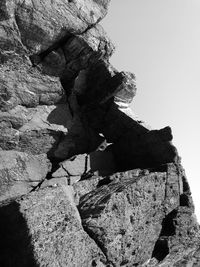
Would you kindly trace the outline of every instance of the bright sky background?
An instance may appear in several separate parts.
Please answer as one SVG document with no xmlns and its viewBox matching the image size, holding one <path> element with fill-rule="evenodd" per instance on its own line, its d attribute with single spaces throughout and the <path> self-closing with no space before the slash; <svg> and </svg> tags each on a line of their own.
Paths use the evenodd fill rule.
<svg viewBox="0 0 200 267">
<path fill-rule="evenodd" d="M 197 217 L 200 223 L 200 117 L 200 6 L 200 0 L 112 0 L 107 17 L 103 20 L 102 25 L 116 46 L 116 51 L 111 59 L 111 63 L 119 70 L 123 70 L 135 72 L 137 80 L 137 95 L 133 101 L 132 108 L 137 115 L 153 128 L 158 129 L 168 125 L 172 127 L 174 137 L 173 142 L 178 149 L 179 153 L 182 158 L 182 163 L 187 175 L 195 204 Z"/>
</svg>

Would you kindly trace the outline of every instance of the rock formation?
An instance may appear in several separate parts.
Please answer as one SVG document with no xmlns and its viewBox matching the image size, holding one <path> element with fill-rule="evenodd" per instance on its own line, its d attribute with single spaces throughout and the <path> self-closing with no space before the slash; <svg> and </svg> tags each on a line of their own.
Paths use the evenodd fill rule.
<svg viewBox="0 0 200 267">
<path fill-rule="evenodd" d="M 40 267 L 44 266 L 57 267 L 125 266 L 162 267 L 200 267 L 199 226 L 195 218 L 190 189 L 176 149 L 172 143 L 172 135 L 170 127 L 158 130 L 152 130 L 136 117 L 129 107 L 136 93 L 135 75 L 128 72 L 118 72 L 108 61 L 114 50 L 114 46 L 99 23 L 107 13 L 110 0 L 52 0 L 0 0 L 0 129 L 1 133 L 0 142 L 0 267 Z"/>
</svg>

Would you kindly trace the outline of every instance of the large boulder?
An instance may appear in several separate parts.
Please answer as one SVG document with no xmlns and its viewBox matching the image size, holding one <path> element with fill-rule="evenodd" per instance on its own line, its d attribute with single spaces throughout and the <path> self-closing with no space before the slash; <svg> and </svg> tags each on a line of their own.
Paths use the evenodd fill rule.
<svg viewBox="0 0 200 267">
<path fill-rule="evenodd" d="M 19 39 L 19 35 L 21 38 L 21 44 L 30 50 L 36 52 L 42 50 L 60 38 L 68 32 L 81 33 L 102 19 L 107 14 L 107 7 L 110 1 L 109 0 L 101 1 L 91 1 L 89 0 L 85 1 L 81 0 L 77 1 L 69 1 L 59 0 L 47 2 L 43 0 L 27 1 L 2 0 L 1 5 L 1 20 L 11 27 L 15 30 L 12 34 L 13 37 Z M 5 44 L 6 42 L 6 38 L 0 43 Z"/>
<path fill-rule="evenodd" d="M 194 209 L 188 184 L 183 170 L 180 165 L 169 164 L 161 166 L 157 169 L 143 170 L 138 169 L 121 173 L 117 173 L 105 178 L 96 176 L 89 179 L 80 181 L 68 187 L 66 178 L 54 178 L 44 182 L 44 189 L 40 189 L 9 203 L 1 204 L 0 213 L 2 219 L 0 223 L 1 241 L 1 247 L 3 247 L 3 253 L 0 260 L 1 266 L 7 266 L 8 261 L 11 266 L 82 266 L 120 266 L 130 267 L 135 265 L 148 267 L 157 266 L 181 266 L 180 263 L 190 262 L 192 255 L 196 255 L 194 261 L 198 261 L 197 249 L 199 242 L 198 234 L 199 228 L 194 215 Z M 78 206 L 79 212 L 76 207 L 75 202 Z"/>
<path fill-rule="evenodd" d="M 134 172 L 130 171 L 125 173 L 117 174 L 110 178 L 114 181 L 96 189 L 87 194 L 80 199 L 79 209 L 85 230 L 95 239 L 113 266 L 142 266 L 142 264 L 149 261 L 152 257 L 158 262 L 164 259 L 168 254 L 173 252 L 178 247 L 181 252 L 189 243 L 191 247 L 198 229 L 198 225 L 194 217 L 191 217 L 194 211 L 189 192 L 183 183 L 186 183 L 181 167 L 170 164 L 157 172 L 136 176 Z M 181 201 L 184 197 L 188 201 Z"/>
<path fill-rule="evenodd" d="M 0 245 L 3 251 L 0 258 L 0 262 L 1 266 L 13 266 L 17 267 L 38 266 L 50 266 L 54 267 L 61 266 L 75 266 L 90 267 L 94 266 L 103 267 L 106 260 L 104 255 L 100 249 L 92 239 L 87 235 L 82 226 L 80 217 L 76 207 L 73 201 L 73 197 L 70 186 L 64 188 L 59 186 L 52 188 L 47 188 L 30 194 L 22 199 L 17 200 L 6 206 L 0 207 L 0 216 L 4 219 L 0 221 L 0 228 L 1 236 Z"/>
<path fill-rule="evenodd" d="M 137 263 L 141 264 L 151 256 L 154 244 L 158 238 L 161 228 L 161 223 L 164 217 L 164 213 L 162 210 L 162 206 L 164 199 L 164 195 L 165 189 L 163 181 L 166 179 L 165 174 L 150 175 L 146 179 L 142 177 L 136 181 L 129 175 L 130 178 L 123 181 L 122 183 L 118 182 L 103 186 L 82 198 L 79 207 L 84 226 L 100 245 L 102 249 L 106 254 L 109 260 L 116 266 L 125 265 L 130 266 Z"/>
</svg>

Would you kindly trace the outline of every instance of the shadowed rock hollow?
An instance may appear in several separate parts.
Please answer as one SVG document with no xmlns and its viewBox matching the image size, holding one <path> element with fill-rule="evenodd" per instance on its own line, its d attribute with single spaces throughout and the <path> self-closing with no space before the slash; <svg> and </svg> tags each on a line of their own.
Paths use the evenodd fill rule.
<svg viewBox="0 0 200 267">
<path fill-rule="evenodd" d="M 0 266 L 21 267 L 31 266 L 36 267 L 49 266 L 54 267 L 125 266 L 196 267 L 200 265 L 199 246 L 199 226 L 196 220 L 189 186 L 176 149 L 172 143 L 172 133 L 169 126 L 159 130 L 153 130 L 135 116 L 129 106 L 136 93 L 135 74 L 128 72 L 118 72 L 108 61 L 114 51 L 114 46 L 99 23 L 106 14 L 110 1 L 80 0 L 65 1 L 61 0 L 48 1 L 40 0 L 27 1 L 15 0 L 2 0 L 0 4 L 0 139 L 0 227 L 1 239 Z"/>
</svg>

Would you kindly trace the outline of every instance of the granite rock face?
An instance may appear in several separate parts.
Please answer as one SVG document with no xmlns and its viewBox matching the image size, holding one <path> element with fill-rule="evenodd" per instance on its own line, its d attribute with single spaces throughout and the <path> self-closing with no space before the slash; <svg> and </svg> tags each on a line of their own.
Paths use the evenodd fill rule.
<svg viewBox="0 0 200 267">
<path fill-rule="evenodd" d="M 115 266 L 140 266 L 152 257 L 157 260 L 161 260 L 170 252 L 177 249 L 177 246 L 184 246 L 188 244 L 192 245 L 193 239 L 198 230 L 198 226 L 194 217 L 191 217 L 192 213 L 192 202 L 188 191 L 184 192 L 183 180 L 185 179 L 182 173 L 178 174 L 182 169 L 173 164 L 169 164 L 160 172 L 154 172 L 137 176 L 134 171 L 129 171 L 123 174 L 119 180 L 118 175 L 114 175 L 111 182 L 94 190 L 83 196 L 80 200 L 79 209 L 85 229 L 95 240 L 99 245 L 106 255 L 108 260 Z"/>
<path fill-rule="evenodd" d="M 85 267 L 92 266 L 104 266 L 105 257 L 97 245 L 85 232 L 82 227 L 80 216 L 74 203 L 71 194 L 70 189 L 60 187 L 52 188 L 48 188 L 32 193 L 20 200 L 17 200 L 11 204 L 2 208 L 2 212 L 1 213 L 10 224 L 10 225 L 5 226 L 1 224 L 1 227 L 7 227 L 6 232 L 4 235 L 4 240 L 1 240 L 2 244 L 5 242 L 4 248 L 5 252 L 1 257 L 1 266 L 7 266 L 8 259 L 10 256 L 10 247 L 19 245 L 17 244 L 20 240 L 23 244 L 25 241 L 27 246 L 24 252 L 24 246 L 20 246 L 18 250 L 14 250 L 10 262 L 10 266 L 81 266 Z M 16 233 L 12 233 L 12 223 L 15 224 L 15 219 L 18 223 L 18 227 Z M 23 220 L 23 224 L 20 225 L 20 220 Z M 24 232 L 27 228 L 28 233 Z"/>
<path fill-rule="evenodd" d="M 169 126 L 159 130 L 152 129 L 137 117 L 129 106 L 136 93 L 136 79 L 133 73 L 117 70 L 110 64 L 109 59 L 114 51 L 114 46 L 99 23 L 107 12 L 110 0 L 55 0 L 51 1 L 37 0 L 2 0 L 0 4 L 0 157 L 0 266 L 21 267 L 64 266 L 75 267 L 135 266 L 152 267 L 195 267 L 200 265 L 199 248 L 199 226 L 196 220 L 190 189 L 176 149 L 172 143 L 173 135 Z"/>
<path fill-rule="evenodd" d="M 105 185 L 91 192 L 82 198 L 79 207 L 84 226 L 89 234 L 93 237 L 105 253 L 110 261 L 115 266 L 128 264 L 128 266 L 138 263 L 140 264 L 148 259 L 152 254 L 154 245 L 158 238 L 161 230 L 161 225 L 164 214 L 162 207 L 164 201 L 165 181 L 165 175 L 149 175 L 145 177 L 141 177 L 136 181 L 129 173 L 129 179 L 125 179 L 120 182 L 113 182 L 108 185 Z M 148 183 L 144 180 L 148 179 Z"/>
</svg>

